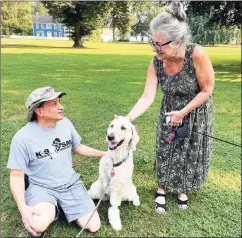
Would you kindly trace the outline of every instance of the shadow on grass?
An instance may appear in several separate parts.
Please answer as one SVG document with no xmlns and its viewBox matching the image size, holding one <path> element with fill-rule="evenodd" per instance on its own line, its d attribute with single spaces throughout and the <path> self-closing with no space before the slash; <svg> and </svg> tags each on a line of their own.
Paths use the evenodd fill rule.
<svg viewBox="0 0 242 238">
<path fill-rule="evenodd" d="M 190 202 L 189 210 L 184 211 L 180 211 L 177 206 L 177 195 L 168 193 L 166 199 L 169 208 L 168 213 L 163 221 L 162 225 L 164 230 L 154 230 L 158 223 L 160 222 L 161 216 L 154 211 L 154 194 L 156 187 L 137 187 L 137 191 L 140 196 L 142 206 L 136 207 L 130 202 L 122 202 L 120 209 L 120 214 L 123 224 L 123 228 L 121 236 L 126 237 L 131 232 L 137 232 L 137 237 L 141 237 L 149 234 L 153 232 L 153 235 L 163 234 L 167 236 L 172 235 L 177 236 L 179 232 L 184 236 L 187 232 L 188 237 L 192 237 L 192 232 L 189 227 L 194 227 L 200 236 L 205 236 L 212 237 L 207 234 L 207 230 L 211 228 L 211 235 L 220 237 L 223 232 L 228 238 L 240 232 L 240 191 L 229 188 L 224 189 L 220 189 L 216 186 L 210 183 L 206 183 L 204 187 L 199 191 L 195 191 L 189 194 Z M 15 237 L 19 234 L 27 234 L 22 224 L 21 217 L 14 202 L 11 197 L 9 190 L 4 192 L 4 201 L 3 218 L 4 228 L 2 233 L 3 237 Z M 77 234 L 80 230 L 75 223 L 68 224 L 66 218 L 61 214 L 59 220 L 55 222 L 48 228 L 47 233 L 53 237 L 72 237 Z M 103 225 L 97 235 L 104 237 L 109 236 L 115 236 L 116 233 L 112 230 L 108 220 L 108 209 L 110 205 L 109 201 L 102 201 L 98 209 L 99 214 Z M 14 223 L 17 229 L 6 229 Z M 177 231 L 175 228 L 178 223 L 182 228 Z M 91 236 L 93 235 L 85 231 L 85 236 Z M 95 205 L 99 200 L 95 200 Z M 230 227 L 229 231 L 226 227 Z"/>
<path fill-rule="evenodd" d="M 217 83 L 219 80 L 220 84 L 221 82 L 225 82 L 240 83 L 241 81 L 241 77 L 240 72 L 235 72 L 234 70 L 234 73 L 223 71 L 225 72 L 220 71 L 216 71 L 215 74 L 215 78 Z"/>
<path fill-rule="evenodd" d="M 50 48 L 57 49 L 81 49 L 83 50 L 96 49 L 98 48 L 93 48 L 84 46 L 79 48 L 69 47 L 64 47 L 52 46 L 40 45 L 36 45 L 20 44 L 5 44 L 0 46 L 2 47 L 0 48 L 31 48 L 48 49 L 52 49 Z"/>
</svg>

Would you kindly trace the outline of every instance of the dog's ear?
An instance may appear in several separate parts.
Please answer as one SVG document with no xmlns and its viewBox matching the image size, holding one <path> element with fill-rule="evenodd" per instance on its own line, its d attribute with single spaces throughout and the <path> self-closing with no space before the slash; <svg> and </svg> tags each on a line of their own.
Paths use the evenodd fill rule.
<svg viewBox="0 0 242 238">
<path fill-rule="evenodd" d="M 119 116 L 115 114 L 114 113 L 114 117 L 115 119 L 121 117 Z"/>
<path fill-rule="evenodd" d="M 136 146 L 139 140 L 139 136 L 134 125 L 132 123 L 132 136 L 131 147 L 134 152 L 136 150 Z"/>
</svg>

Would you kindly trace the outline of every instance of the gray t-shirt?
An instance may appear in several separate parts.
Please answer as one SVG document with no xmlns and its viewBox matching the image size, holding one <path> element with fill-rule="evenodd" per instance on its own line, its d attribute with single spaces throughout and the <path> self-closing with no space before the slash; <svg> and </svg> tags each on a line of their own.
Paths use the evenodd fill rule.
<svg viewBox="0 0 242 238">
<path fill-rule="evenodd" d="M 34 121 L 28 123 L 17 132 L 12 139 L 9 158 L 7 166 L 10 169 L 24 170 L 29 178 L 29 182 L 38 185 L 50 188 L 57 188 L 75 182 L 79 179 L 80 175 L 74 171 L 72 163 L 72 151 L 78 147 L 82 141 L 80 136 L 69 119 L 65 118 L 63 120 L 59 120 L 54 128 L 42 128 Z"/>
</svg>

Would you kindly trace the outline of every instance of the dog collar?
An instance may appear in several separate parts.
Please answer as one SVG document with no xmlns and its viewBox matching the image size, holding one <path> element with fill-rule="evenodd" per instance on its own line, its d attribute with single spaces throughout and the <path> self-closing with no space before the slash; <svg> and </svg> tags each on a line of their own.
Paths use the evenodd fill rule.
<svg viewBox="0 0 242 238">
<path fill-rule="evenodd" d="M 130 150 L 129 151 L 127 155 L 128 156 L 124 156 L 126 157 L 121 161 L 115 164 L 114 163 L 113 159 L 111 156 L 113 163 L 113 167 L 110 175 L 112 176 L 110 177 L 114 177 L 115 175 L 114 168 L 120 166 L 122 163 L 126 162 L 126 161 L 128 158 Z M 132 138 L 129 142 L 129 146 L 130 144 L 132 140 Z"/>
<path fill-rule="evenodd" d="M 121 165 L 122 163 L 126 162 L 127 159 L 129 155 L 129 152 L 128 155 L 121 161 L 115 164 L 113 164 L 113 167 L 117 167 Z"/>
<path fill-rule="evenodd" d="M 127 159 L 129 155 L 129 151 L 127 155 L 122 161 L 121 161 L 115 164 L 114 165 L 113 157 L 112 159 L 113 163 L 113 167 L 110 175 L 112 176 L 110 177 L 114 177 L 115 175 L 114 168 L 119 166 L 123 163 L 126 162 Z"/>
</svg>

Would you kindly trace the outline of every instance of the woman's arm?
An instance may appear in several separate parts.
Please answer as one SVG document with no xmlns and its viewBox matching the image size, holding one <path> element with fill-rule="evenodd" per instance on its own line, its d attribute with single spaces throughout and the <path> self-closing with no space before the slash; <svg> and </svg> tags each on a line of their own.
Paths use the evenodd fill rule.
<svg viewBox="0 0 242 238">
<path fill-rule="evenodd" d="M 132 122 L 134 120 L 146 111 L 151 105 L 154 101 L 158 85 L 158 82 L 154 66 L 153 59 L 152 59 L 149 65 L 147 72 L 147 77 L 145 86 L 144 91 L 142 95 L 130 112 L 129 112 L 127 116 L 129 117 Z"/>
<path fill-rule="evenodd" d="M 194 49 L 193 54 L 193 62 L 195 70 L 197 80 L 201 91 L 181 110 L 179 111 L 173 111 L 165 114 L 171 116 L 171 122 L 170 124 L 175 126 L 179 125 L 182 121 L 183 117 L 193 110 L 198 107 L 206 101 L 212 93 L 214 88 L 214 71 L 210 60 L 207 54 L 204 49 L 200 46 L 196 46 Z"/>
<path fill-rule="evenodd" d="M 187 104 L 188 105 L 181 110 L 185 117 L 185 115 L 186 115 L 193 110 L 198 107 L 206 101 L 212 93 L 214 88 L 214 72 L 213 67 L 209 58 L 207 54 L 204 49 L 200 46 L 196 46 L 194 50 L 193 55 L 193 62 L 199 86 L 201 91 L 197 94 L 191 102 Z"/>
</svg>

